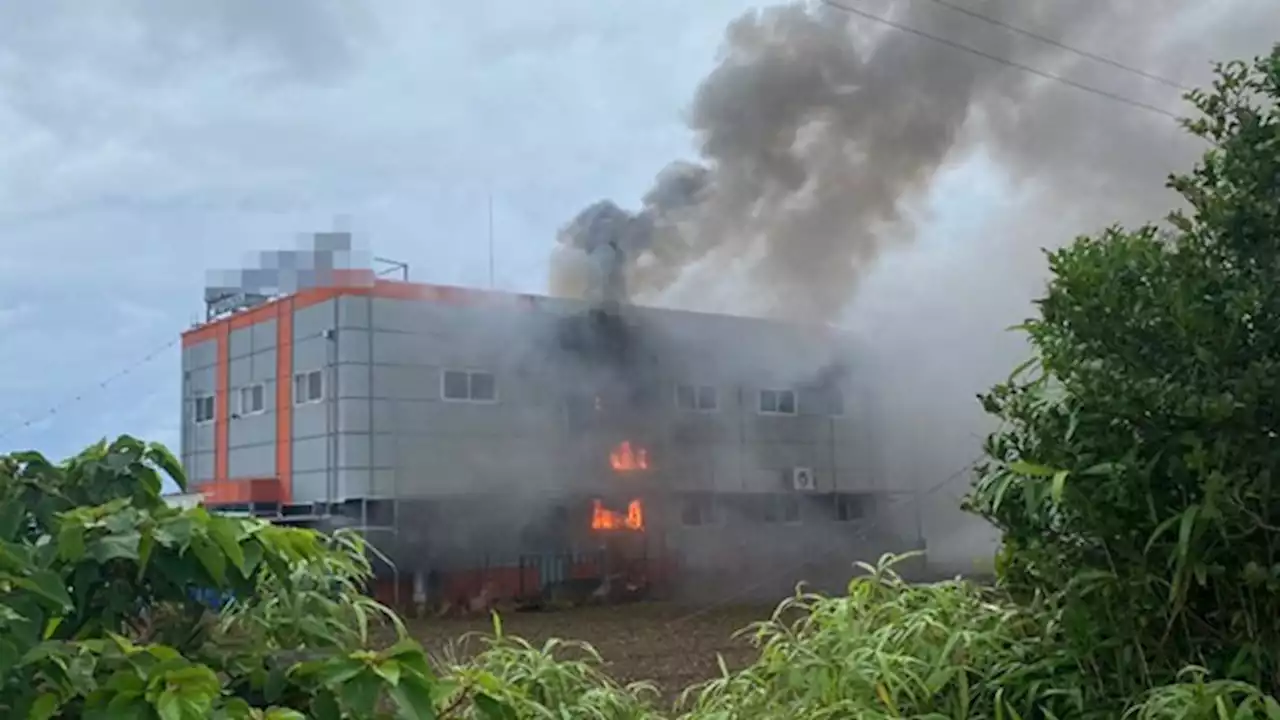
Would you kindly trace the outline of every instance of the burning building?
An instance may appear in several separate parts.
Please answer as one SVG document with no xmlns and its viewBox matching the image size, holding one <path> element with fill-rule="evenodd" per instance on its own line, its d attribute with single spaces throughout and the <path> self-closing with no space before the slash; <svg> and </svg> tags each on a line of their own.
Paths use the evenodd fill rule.
<svg viewBox="0 0 1280 720">
<path fill-rule="evenodd" d="M 845 338 L 831 330 L 742 318 L 420 284 L 374 277 L 370 271 L 331 270 L 289 291 L 244 295 L 183 335 L 182 462 L 207 505 L 319 528 L 357 527 L 389 559 L 380 572 L 400 579 L 399 596 L 431 594 L 451 599 L 483 593 L 530 597 L 566 580 L 626 576 L 630 582 L 673 592 L 778 594 L 803 579 L 820 583 L 848 578 L 851 562 L 921 545 L 910 489 L 896 490 L 880 472 L 873 426 L 873 390 L 858 384 L 856 368 L 832 369 Z"/>
</svg>

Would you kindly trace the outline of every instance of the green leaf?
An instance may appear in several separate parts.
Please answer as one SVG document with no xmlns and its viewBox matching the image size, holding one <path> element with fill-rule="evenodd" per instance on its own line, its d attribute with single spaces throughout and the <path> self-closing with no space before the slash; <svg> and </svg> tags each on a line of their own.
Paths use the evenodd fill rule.
<svg viewBox="0 0 1280 720">
<path fill-rule="evenodd" d="M 1051 497 L 1055 503 L 1061 503 L 1065 487 L 1066 481 L 1071 473 L 1066 470 L 1061 470 L 1054 474 L 1051 487 Z"/>
<path fill-rule="evenodd" d="M 339 685 L 337 689 L 338 696 L 344 706 L 352 710 L 356 715 L 361 717 L 371 715 L 374 711 L 383 685 L 378 676 L 370 670 L 366 670 Z"/>
<path fill-rule="evenodd" d="M 149 530 L 142 532 L 138 546 L 138 565 L 136 577 L 136 582 L 141 582 L 145 576 L 155 544 L 155 535 Z"/>
<path fill-rule="evenodd" d="M 388 693 L 396 707 L 400 718 L 409 719 L 433 720 L 438 717 L 435 705 L 435 700 L 432 685 L 417 675 L 409 675 L 404 677 L 402 682 L 389 689 Z"/>
<path fill-rule="evenodd" d="M 66 612 L 72 611 L 74 607 L 65 583 L 59 574 L 46 570 L 38 570 L 31 573 L 28 577 L 17 580 L 15 584 L 34 593 L 55 606 L 60 610 Z"/>
<path fill-rule="evenodd" d="M 274 703 L 280 700 L 288 686 L 287 668 L 278 665 L 270 668 L 266 674 L 262 687 L 263 697 L 268 703 Z"/>
<path fill-rule="evenodd" d="M 24 659 L 20 654 L 18 647 L 10 640 L 0 637 L 0 677 L 6 677 L 9 671 L 16 666 Z"/>
<path fill-rule="evenodd" d="M 344 657 L 330 660 L 320 667 L 317 674 L 318 681 L 323 685 L 330 687 L 345 683 L 366 670 L 369 666 L 358 660 Z"/>
<path fill-rule="evenodd" d="M 1184 562 L 1189 555 L 1191 550 L 1191 540 L 1198 514 L 1201 508 L 1197 505 L 1192 505 L 1185 510 L 1181 518 L 1179 532 L 1177 557 Z"/>
<path fill-rule="evenodd" d="M 57 630 L 64 620 L 64 616 L 55 616 L 50 618 L 46 623 L 42 635 L 42 640 L 48 640 L 53 637 Z"/>
<path fill-rule="evenodd" d="M 500 701 L 485 693 L 477 693 L 474 698 L 474 704 L 481 718 L 488 720 L 518 720 L 518 715 L 514 708 L 509 705 Z"/>
<path fill-rule="evenodd" d="M 326 690 L 322 690 L 314 695 L 311 700 L 311 715 L 317 720 L 343 720 L 343 716 L 341 708 L 338 703 L 336 698 L 332 692 Z"/>
<path fill-rule="evenodd" d="M 1120 466 L 1115 463 L 1099 463 L 1088 468 L 1081 472 L 1082 475 L 1095 476 L 1104 476 L 1109 475 L 1116 471 Z"/>
<path fill-rule="evenodd" d="M 388 685 L 395 686 L 400 682 L 401 670 L 399 663 L 392 659 L 385 659 L 373 665 L 374 672 L 380 676 Z"/>
<path fill-rule="evenodd" d="M 0 540 L 11 542 L 16 541 L 20 533 L 28 519 L 26 506 L 22 503 L 9 501 L 0 505 Z"/>
<path fill-rule="evenodd" d="M 125 534 L 135 529 L 137 525 L 138 519 L 137 513 L 131 508 L 126 505 L 122 504 L 121 508 L 116 512 L 106 517 L 103 524 L 108 532 L 113 535 L 118 535 Z"/>
<path fill-rule="evenodd" d="M 85 553 L 85 531 L 83 525 L 73 520 L 65 520 L 60 528 L 57 541 L 59 557 L 66 562 L 73 563 L 79 562 Z"/>
<path fill-rule="evenodd" d="M 206 571 L 220 588 L 226 585 L 226 557 L 214 543 L 204 537 L 193 537 L 190 547 Z"/>
<path fill-rule="evenodd" d="M 1179 521 L 1181 515 L 1175 515 L 1160 523 L 1149 536 L 1143 552 L 1147 554 L 1159 539 Z"/>
<path fill-rule="evenodd" d="M 30 709 L 27 716 L 29 720 L 49 720 L 58 710 L 61 707 L 62 703 L 58 695 L 51 692 L 46 692 L 37 697 Z"/>
<path fill-rule="evenodd" d="M 1049 467 L 1020 460 L 1010 463 L 1008 467 L 1013 472 L 1021 475 L 1033 477 L 1041 477 L 1045 478 L 1052 477 L 1059 471 Z"/>
<path fill-rule="evenodd" d="M 236 536 L 238 528 L 236 521 L 225 517 L 211 517 L 208 528 L 209 536 L 225 556 L 228 561 L 238 570 L 243 577 L 248 577 L 246 570 L 245 558 L 240 545 Z"/>
<path fill-rule="evenodd" d="M 1015 381 L 1027 371 L 1039 362 L 1039 358 L 1033 356 L 1017 366 L 1010 373 L 1008 377 L 1007 382 L 1011 383 Z M 1006 329 L 1007 331 L 1018 330 L 1026 330 L 1025 326 L 1016 326 Z"/>
<path fill-rule="evenodd" d="M 185 720 L 188 716 L 183 701 L 177 693 L 170 691 L 166 691 L 161 693 L 155 702 L 155 709 L 161 720 Z"/>
<path fill-rule="evenodd" d="M 196 521 L 192 515 L 192 511 L 188 510 L 182 514 L 170 517 L 160 524 L 155 531 L 156 541 L 163 546 L 183 551 L 189 546 L 194 535 Z"/>
<path fill-rule="evenodd" d="M 413 672 L 425 679 L 430 680 L 434 679 L 434 675 L 431 669 L 429 661 L 421 645 L 416 641 L 410 638 L 403 638 L 382 653 L 383 657 L 394 659 L 404 670 Z"/>
<path fill-rule="evenodd" d="M 153 442 L 146 444 L 145 457 L 159 468 L 174 481 L 181 491 L 186 492 L 188 488 L 188 482 L 182 465 L 167 447 L 162 444 Z"/>
<path fill-rule="evenodd" d="M 141 539 L 140 533 L 135 530 L 119 535 L 109 535 L 98 538 L 89 545 L 89 553 L 98 563 L 104 563 L 117 559 L 130 560 L 135 561 L 139 559 L 139 547 Z"/>
<path fill-rule="evenodd" d="M 243 561 L 243 572 L 246 578 L 251 577 L 258 570 L 263 558 L 263 548 L 260 542 L 255 538 L 249 538 L 241 547 L 244 558 Z"/>
</svg>

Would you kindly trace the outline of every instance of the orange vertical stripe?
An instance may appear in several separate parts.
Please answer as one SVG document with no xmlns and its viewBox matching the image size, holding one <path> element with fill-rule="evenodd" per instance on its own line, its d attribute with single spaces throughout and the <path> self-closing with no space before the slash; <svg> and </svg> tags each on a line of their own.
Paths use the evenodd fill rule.
<svg viewBox="0 0 1280 720">
<path fill-rule="evenodd" d="M 280 487 L 280 500 L 284 505 L 292 502 L 292 418 L 293 334 L 294 298 L 286 298 L 276 303 L 277 336 L 276 341 L 277 356 L 276 379 L 276 474 Z"/>
<path fill-rule="evenodd" d="M 231 328 L 229 323 L 223 323 L 218 326 L 216 337 L 215 396 L 214 479 L 216 483 L 228 479 L 230 391 L 229 384 L 230 332 Z"/>
</svg>

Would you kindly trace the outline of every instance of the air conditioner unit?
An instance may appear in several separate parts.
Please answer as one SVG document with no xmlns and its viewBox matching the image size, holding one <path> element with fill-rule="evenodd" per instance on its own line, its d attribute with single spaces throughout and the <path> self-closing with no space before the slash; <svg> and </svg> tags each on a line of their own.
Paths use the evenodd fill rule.
<svg viewBox="0 0 1280 720">
<path fill-rule="evenodd" d="M 812 468 L 804 467 L 795 467 L 791 469 L 791 476 L 792 486 L 795 491 L 806 492 L 811 492 L 816 490 L 816 480 Z"/>
</svg>

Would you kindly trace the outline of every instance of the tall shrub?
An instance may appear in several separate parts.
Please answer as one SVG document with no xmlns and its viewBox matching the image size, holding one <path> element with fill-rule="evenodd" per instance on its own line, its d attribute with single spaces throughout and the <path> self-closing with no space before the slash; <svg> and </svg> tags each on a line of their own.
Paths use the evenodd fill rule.
<svg viewBox="0 0 1280 720">
<path fill-rule="evenodd" d="M 1003 532 L 1000 575 L 1007 588 L 1053 601 L 1063 632 L 1090 671 L 1126 694 L 1171 681 L 1186 664 L 1204 667 L 1213 677 L 1245 679 L 1273 692 L 1280 684 L 1280 386 L 1280 54 L 1279 45 L 1267 58 L 1221 65 L 1212 88 L 1188 94 L 1200 117 L 1186 122 L 1186 128 L 1210 145 L 1194 171 L 1169 181 L 1190 207 L 1171 216 L 1173 230 L 1114 228 L 1050 254 L 1051 279 L 1037 317 L 1024 324 L 1034 348 L 1034 360 L 982 398 L 986 409 L 1004 422 L 987 442 L 988 459 L 967 502 Z"/>
<path fill-rule="evenodd" d="M 368 647 L 366 628 L 377 605 L 361 594 L 358 581 L 368 578 L 369 569 L 358 537 L 328 537 L 309 531 L 274 526 L 262 521 L 167 507 L 160 494 L 162 476 L 184 484 L 182 469 L 167 450 L 126 436 L 96 445 L 58 465 L 33 452 L 0 456 L 0 718 L 123 718 L 175 720 L 289 718 L 431 717 L 443 691 L 421 648 L 405 638 L 382 652 Z M 206 589 L 238 598 L 218 619 L 197 598 Z"/>
</svg>

